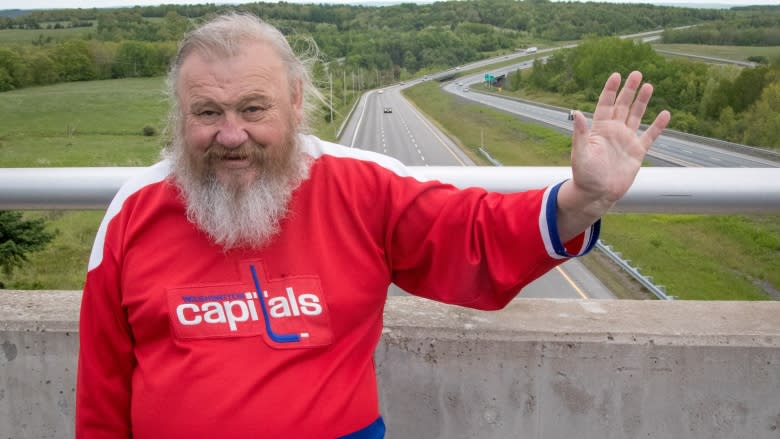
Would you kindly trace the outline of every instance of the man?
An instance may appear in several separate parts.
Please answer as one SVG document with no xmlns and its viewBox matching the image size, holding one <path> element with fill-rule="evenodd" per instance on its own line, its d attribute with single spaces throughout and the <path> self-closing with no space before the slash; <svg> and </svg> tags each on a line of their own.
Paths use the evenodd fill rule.
<svg viewBox="0 0 780 439">
<path fill-rule="evenodd" d="M 185 37 L 169 74 L 173 103 L 166 159 L 125 184 L 107 210 L 90 258 L 80 317 L 80 349 L 77 397 L 77 438 L 198 438 L 382 438 L 385 430 L 378 409 L 373 354 L 382 330 L 382 313 L 388 284 L 394 282 L 409 292 L 439 301 L 483 309 L 501 309 L 525 285 L 569 257 L 587 252 L 595 241 L 600 217 L 629 189 L 649 146 L 669 121 L 666 111 L 639 137 L 635 134 L 653 89 L 634 71 L 618 95 L 621 78 L 615 73 L 607 81 L 589 130 L 582 114 L 576 113 L 573 142 L 573 179 L 545 189 L 505 195 L 476 189 L 459 190 L 439 182 L 420 182 L 407 175 L 402 165 L 389 157 L 339 146 L 305 134 L 307 101 L 313 89 L 306 69 L 277 30 L 249 15 L 226 14 L 200 27 Z"/>
</svg>

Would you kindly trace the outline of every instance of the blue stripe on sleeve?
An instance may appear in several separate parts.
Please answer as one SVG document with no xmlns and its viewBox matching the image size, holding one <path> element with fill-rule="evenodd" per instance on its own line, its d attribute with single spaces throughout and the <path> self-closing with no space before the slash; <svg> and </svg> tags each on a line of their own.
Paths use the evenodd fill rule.
<svg viewBox="0 0 780 439">
<path fill-rule="evenodd" d="M 561 241 L 557 228 L 557 196 L 560 188 L 564 182 L 561 182 L 551 188 L 546 201 L 545 214 L 547 221 L 547 231 L 549 235 L 550 242 L 556 255 L 563 257 L 573 257 L 585 255 L 592 250 L 596 243 L 600 234 L 601 219 L 598 220 L 584 232 L 586 234 L 583 248 L 578 252 L 573 254 L 568 252 Z"/>
</svg>

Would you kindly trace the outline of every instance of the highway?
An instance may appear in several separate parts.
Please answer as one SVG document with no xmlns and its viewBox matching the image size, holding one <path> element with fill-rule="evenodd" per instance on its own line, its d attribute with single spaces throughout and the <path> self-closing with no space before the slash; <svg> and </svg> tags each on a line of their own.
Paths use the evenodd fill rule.
<svg viewBox="0 0 780 439">
<path fill-rule="evenodd" d="M 778 161 L 761 158 L 736 151 L 712 146 L 716 143 L 725 143 L 713 139 L 679 134 L 675 135 L 664 133 L 657 139 L 648 155 L 656 165 L 695 167 L 778 167 Z M 482 82 L 486 71 L 466 76 L 445 84 L 442 90 L 457 95 L 464 99 L 514 114 L 522 118 L 545 124 L 570 134 L 572 122 L 568 120 L 569 109 L 535 104 L 490 93 L 482 93 L 474 89 L 473 85 Z M 489 71 L 496 77 L 508 72 L 532 67 L 532 61 L 522 61 L 517 64 Z"/>
<path fill-rule="evenodd" d="M 452 142 L 403 98 L 399 90 L 419 82 L 411 80 L 408 84 L 395 85 L 366 93 L 356 107 L 339 140 L 343 144 L 379 152 L 396 157 L 407 165 L 422 166 L 431 165 L 472 166 L 473 162 Z M 441 79 L 454 76 L 459 73 L 481 68 L 486 69 L 444 83 L 443 90 L 467 100 L 514 114 L 522 118 L 545 124 L 565 132 L 571 133 L 571 122 L 567 117 L 570 109 L 541 105 L 501 96 L 496 93 L 475 91 L 471 86 L 482 82 L 485 72 L 496 76 L 520 69 L 530 68 L 533 61 L 522 58 L 523 52 L 465 65 L 436 75 L 430 79 Z M 777 167 L 779 162 L 711 145 L 720 141 L 692 136 L 672 133 L 661 135 L 648 155 L 651 162 L 657 166 L 710 167 Z M 613 299 L 612 293 L 577 260 L 571 260 L 526 287 L 519 297 L 534 298 L 580 298 Z M 500 68 L 488 67 L 498 61 L 517 59 L 518 63 Z M 405 294 L 394 286 L 389 291 L 390 295 Z M 536 55 L 554 50 L 542 49 Z"/>
<path fill-rule="evenodd" d="M 442 165 L 449 166 L 470 166 L 475 165 L 452 141 L 419 113 L 401 94 L 398 85 L 364 94 L 343 130 L 338 142 L 345 145 L 378 152 L 395 157 L 410 166 Z M 577 260 L 570 260 L 543 276 L 524 288 L 520 297 L 531 298 L 579 298 L 613 299 L 611 292 Z M 388 295 L 398 295 L 405 294 L 397 286 L 391 286 Z M 384 112 L 387 108 L 392 112 Z"/>
</svg>

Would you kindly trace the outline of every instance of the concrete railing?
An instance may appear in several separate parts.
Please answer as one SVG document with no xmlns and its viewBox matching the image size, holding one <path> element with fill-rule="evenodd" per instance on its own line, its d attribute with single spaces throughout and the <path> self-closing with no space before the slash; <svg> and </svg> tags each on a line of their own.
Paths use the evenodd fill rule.
<svg viewBox="0 0 780 439">
<path fill-rule="evenodd" d="M 388 439 L 531 438 L 574 438 L 777 439 L 780 435 L 780 302 L 600 301 L 527 299 L 514 301 L 503 311 L 485 312 L 444 305 L 412 297 L 389 297 L 385 313 L 385 331 L 376 355 L 382 410 L 388 425 Z M 15 291 L 3 290 L 0 299 L 0 438 L 72 438 L 73 432 L 75 376 L 78 347 L 77 327 L 80 291 Z"/>
</svg>

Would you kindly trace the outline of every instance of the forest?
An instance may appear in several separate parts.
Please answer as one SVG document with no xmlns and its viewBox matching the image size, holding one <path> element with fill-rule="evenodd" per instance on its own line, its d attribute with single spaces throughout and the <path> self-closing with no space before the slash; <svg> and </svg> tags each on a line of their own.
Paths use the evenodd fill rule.
<svg viewBox="0 0 780 439">
<path fill-rule="evenodd" d="M 587 35 L 616 35 L 721 20 L 728 14 L 716 10 L 658 7 L 650 5 L 621 5 L 602 3 L 554 3 L 544 0 L 513 1 L 503 0 L 481 0 L 465 2 L 451 1 L 420 5 L 410 3 L 384 7 L 274 3 L 248 3 L 237 8 L 254 13 L 280 28 L 292 41 L 313 38 L 319 48 L 322 60 L 337 78 L 343 69 L 358 76 L 362 87 L 371 87 L 404 79 L 418 73 L 446 68 L 531 45 L 577 40 Z M 58 82 L 160 75 L 165 72 L 176 42 L 191 25 L 221 9 L 217 5 L 178 5 L 113 9 L 75 9 L 36 11 L 21 15 L 0 17 L 0 29 L 28 31 L 29 41 L 4 44 L 0 30 L 0 91 Z"/>
</svg>

